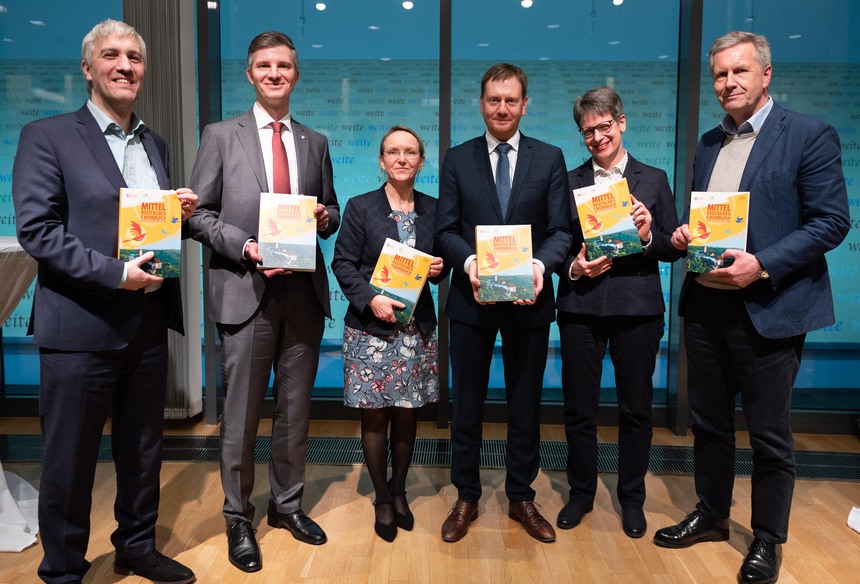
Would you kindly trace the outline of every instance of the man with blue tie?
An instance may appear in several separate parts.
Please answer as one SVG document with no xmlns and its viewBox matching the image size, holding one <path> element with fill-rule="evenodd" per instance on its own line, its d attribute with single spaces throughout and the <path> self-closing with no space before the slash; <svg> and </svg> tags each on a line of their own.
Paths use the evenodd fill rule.
<svg viewBox="0 0 860 584">
<path fill-rule="evenodd" d="M 764 36 L 738 31 L 717 38 L 709 52 L 709 65 L 717 98 L 726 115 L 720 125 L 701 136 L 694 161 L 692 191 L 750 191 L 747 250 L 727 250 L 722 257 L 734 259 L 731 265 L 705 274 L 688 273 L 681 291 L 680 313 L 684 318 L 690 409 L 693 418 L 696 509 L 678 524 L 657 531 L 653 541 L 662 547 L 683 548 L 702 542 L 727 540 L 734 474 L 735 448 L 734 423 L 736 395 L 740 395 L 754 453 L 751 526 L 754 538 L 737 576 L 743 584 L 768 584 L 777 581 L 781 563 L 781 544 L 787 540 L 795 467 L 790 419 L 791 392 L 799 367 L 806 333 L 834 323 L 834 308 L 825 254 L 840 244 L 849 230 L 848 198 L 841 163 L 841 146 L 835 129 L 824 122 L 781 108 L 768 94 L 772 71 L 770 45 Z M 676 249 L 685 250 L 692 239 L 688 223 L 675 230 L 671 240 Z"/>
<path fill-rule="evenodd" d="M 81 66 L 91 97 L 78 111 L 32 122 L 22 129 L 13 172 L 13 193 L 19 243 L 39 263 L 31 330 L 40 352 L 39 414 L 44 442 L 38 516 L 44 557 L 37 572 L 42 581 L 58 584 L 80 582 L 91 565 L 85 558 L 89 539 L 92 492 L 103 427 L 111 416 L 111 444 L 116 473 L 114 512 L 118 525 L 110 539 L 115 549 L 114 572 L 140 576 L 157 582 L 187 584 L 196 579 L 192 571 L 154 549 L 159 499 L 163 421 L 168 369 L 167 329 L 183 330 L 178 280 L 157 278 L 141 268 L 153 257 L 152 251 L 126 262 L 117 259 L 120 187 L 169 189 L 167 144 L 132 112 L 144 80 L 147 47 L 136 30 L 122 21 L 107 20 L 95 26 L 83 40 Z M 178 189 L 184 221 L 194 211 L 198 197 L 188 189 Z"/>
<path fill-rule="evenodd" d="M 451 323 L 450 350 L 453 377 L 452 444 L 452 481 L 459 495 L 442 526 L 442 540 L 452 542 L 462 539 L 477 516 L 481 489 L 479 469 L 483 413 L 496 337 L 501 332 L 505 383 L 509 412 L 506 460 L 507 474 L 505 489 L 509 502 L 508 515 L 523 524 L 528 534 L 542 542 L 555 541 L 555 531 L 536 509 L 532 485 L 539 467 L 539 412 L 550 325 L 556 315 L 551 275 L 565 258 L 571 243 L 568 197 L 569 189 L 564 158 L 560 149 L 521 134 L 518 122 L 526 114 L 528 81 L 524 70 L 506 63 L 491 66 L 481 80 L 480 107 L 487 129 L 485 134 L 447 151 L 441 171 L 436 236 L 438 252 L 454 269 L 445 311 Z M 478 302 L 478 282 L 475 250 L 475 227 L 479 225 L 510 225 L 531 224 L 535 299 L 492 304 Z"/>
</svg>

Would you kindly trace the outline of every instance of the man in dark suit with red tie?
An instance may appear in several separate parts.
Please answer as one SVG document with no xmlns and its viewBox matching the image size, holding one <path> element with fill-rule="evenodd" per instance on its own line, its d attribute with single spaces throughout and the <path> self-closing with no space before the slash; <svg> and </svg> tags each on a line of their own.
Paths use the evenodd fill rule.
<svg viewBox="0 0 860 584">
<path fill-rule="evenodd" d="M 327 139 L 297 122 L 290 114 L 290 96 L 299 79 L 299 61 L 291 38 L 279 32 L 266 32 L 255 37 L 249 45 L 247 76 L 256 93 L 256 103 L 246 114 L 205 127 L 190 183 L 200 195 L 200 205 L 189 222 L 190 235 L 212 249 L 208 311 L 216 323 L 222 343 L 222 373 L 226 395 L 221 425 L 221 476 L 225 497 L 223 512 L 227 524 L 229 560 L 246 573 L 261 570 L 262 561 L 252 525 L 255 509 L 250 499 L 254 483 L 254 448 L 263 402 L 273 368 L 275 407 L 269 475 L 271 494 L 268 510 L 268 524 L 288 530 L 302 542 L 316 545 L 326 543 L 326 533 L 300 509 L 304 483 L 311 395 L 317 370 L 325 317 L 331 317 L 327 274 L 321 251 L 316 245 L 316 272 L 293 273 L 279 268 L 258 270 L 262 260 L 257 241 L 260 192 L 294 193 L 318 197 L 315 211 L 317 235 L 326 239 L 338 229 L 340 217 Z"/>
<path fill-rule="evenodd" d="M 167 144 L 132 112 L 144 80 L 147 47 L 138 33 L 128 24 L 110 19 L 95 26 L 83 40 L 81 65 L 91 97 L 77 112 L 31 122 L 22 129 L 13 172 L 13 188 L 18 240 L 39 265 L 31 327 L 40 355 L 39 411 L 44 443 L 39 502 L 39 527 L 44 556 L 38 570 L 40 579 L 54 584 L 80 582 L 91 565 L 85 558 L 89 540 L 92 491 L 105 419 L 111 416 L 111 441 L 117 481 L 114 511 L 118 526 L 110 538 L 115 548 L 114 571 L 168 583 L 191 583 L 195 578 L 192 571 L 154 549 L 159 500 L 162 436 L 168 365 L 167 328 L 183 331 L 178 280 L 151 276 L 141 266 L 153 257 L 151 252 L 126 262 L 117 259 L 120 187 L 169 189 Z M 189 189 L 179 189 L 183 220 L 192 214 L 198 198 Z"/>
<path fill-rule="evenodd" d="M 519 67 L 502 63 L 489 68 L 481 82 L 480 107 L 487 129 L 485 134 L 447 151 L 441 171 L 436 236 L 438 251 L 447 265 L 453 266 L 452 282 L 445 311 L 451 322 L 451 354 L 453 379 L 452 444 L 452 481 L 459 495 L 442 527 L 442 540 L 452 542 L 461 539 L 477 516 L 481 487 L 479 473 L 483 412 L 496 336 L 501 331 L 506 391 L 509 408 L 505 489 L 509 502 L 509 517 L 523 524 L 529 535 L 545 543 L 555 540 L 554 530 L 536 509 L 532 485 L 539 467 L 539 408 L 548 347 L 549 331 L 555 312 L 551 275 L 565 258 L 571 243 L 568 200 L 569 191 L 564 158 L 560 149 L 520 134 L 519 123 L 527 108 L 527 76 Z M 531 224 L 535 299 L 493 304 L 479 303 L 475 245 L 475 226 Z"/>
</svg>

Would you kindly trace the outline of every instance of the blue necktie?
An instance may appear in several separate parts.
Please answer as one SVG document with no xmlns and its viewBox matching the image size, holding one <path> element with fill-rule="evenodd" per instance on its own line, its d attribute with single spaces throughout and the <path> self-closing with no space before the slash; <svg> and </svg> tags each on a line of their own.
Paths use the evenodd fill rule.
<svg viewBox="0 0 860 584">
<path fill-rule="evenodd" d="M 503 217 L 506 216 L 511 193 L 510 167 L 509 163 L 508 154 L 512 147 L 509 143 L 501 143 L 495 149 L 499 156 L 496 169 L 496 175 L 495 179 L 496 185 L 496 189 Z"/>
</svg>

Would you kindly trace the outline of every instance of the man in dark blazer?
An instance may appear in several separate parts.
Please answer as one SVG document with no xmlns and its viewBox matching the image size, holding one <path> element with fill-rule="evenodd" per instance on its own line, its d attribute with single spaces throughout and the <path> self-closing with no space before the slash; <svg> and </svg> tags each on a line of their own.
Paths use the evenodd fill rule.
<svg viewBox="0 0 860 584">
<path fill-rule="evenodd" d="M 279 32 L 265 32 L 254 38 L 249 46 L 247 76 L 256 91 L 256 103 L 246 114 L 205 127 L 190 183 L 200 195 L 200 205 L 189 222 L 190 235 L 212 249 L 208 303 L 209 316 L 216 322 L 222 343 L 222 372 L 226 397 L 222 418 L 221 475 L 225 496 L 223 512 L 227 523 L 230 561 L 244 572 L 261 570 L 261 557 L 252 526 L 255 508 L 250 501 L 254 483 L 254 449 L 261 409 L 273 367 L 275 408 L 269 476 L 271 492 L 267 522 L 274 527 L 288 529 L 298 540 L 315 545 L 326 542 L 325 532 L 301 510 L 308 434 L 311 395 L 317 370 L 325 317 L 331 317 L 327 274 L 319 244 L 316 249 L 316 272 L 292 273 L 283 269 L 258 270 L 262 262 L 257 243 L 260 192 L 288 192 L 318 197 L 315 212 L 318 237 L 328 238 L 340 224 L 327 139 L 290 118 L 290 96 L 299 78 L 298 58 L 291 38 Z M 279 179 L 272 147 L 278 131 L 290 171 Z"/>
<path fill-rule="evenodd" d="M 121 21 L 107 20 L 95 26 L 83 40 L 81 65 L 91 97 L 78 111 L 29 123 L 22 129 L 13 172 L 13 194 L 19 243 L 38 263 L 38 275 L 30 327 L 40 351 L 40 417 L 44 443 L 39 502 L 39 525 L 44 557 L 37 572 L 44 582 L 80 582 L 91 565 L 85 558 L 89 540 L 92 491 L 103 426 L 110 415 L 117 486 L 114 510 L 118 526 L 110 538 L 116 550 L 113 570 L 119 574 L 134 574 L 160 582 L 193 582 L 192 571 L 154 549 L 159 500 L 162 434 L 168 368 L 167 327 L 183 332 L 178 281 L 149 275 L 140 265 L 154 257 L 151 252 L 126 262 L 117 259 L 119 192 L 124 187 L 169 189 L 167 146 L 163 139 L 147 128 L 132 110 L 145 78 L 146 43 L 134 29 Z M 179 189 L 183 220 L 192 214 L 197 198 L 189 189 Z"/>
<path fill-rule="evenodd" d="M 530 536 L 547 543 L 555 539 L 554 529 L 536 510 L 532 485 L 539 468 L 539 409 L 548 344 L 550 323 L 554 320 L 554 299 L 551 275 L 564 259 L 571 243 L 565 161 L 560 149 L 520 134 L 518 125 L 527 108 L 527 75 L 519 68 L 505 63 L 490 67 L 481 80 L 480 109 L 488 130 L 485 134 L 447 151 L 441 171 L 436 230 L 438 252 L 454 272 L 445 310 L 451 322 L 451 355 L 453 379 L 452 441 L 452 482 L 458 491 L 458 498 L 442 526 L 442 539 L 451 543 L 465 537 L 470 523 L 477 517 L 481 488 L 479 472 L 483 412 L 496 336 L 501 331 L 506 390 L 509 409 L 506 461 L 507 473 L 505 489 L 509 502 L 509 517 L 523 524 Z M 477 302 L 479 283 L 475 258 L 475 226 L 531 224 L 535 299 L 507 303 L 490 304 Z M 499 173 L 510 184 L 502 201 L 496 192 Z"/>
<path fill-rule="evenodd" d="M 720 126 L 701 136 L 694 161 L 693 186 L 694 191 L 750 191 L 747 250 L 728 250 L 723 256 L 733 258 L 733 264 L 702 275 L 688 274 L 681 293 L 680 312 L 684 318 L 690 408 L 693 420 L 696 494 L 699 500 L 695 510 L 677 525 L 657 531 L 654 542 L 665 547 L 686 547 L 702 541 L 728 540 L 734 470 L 734 432 L 735 396 L 740 394 L 754 453 L 751 526 L 754 538 L 737 577 L 743 583 L 768 583 L 777 581 L 781 560 L 781 544 L 786 541 L 794 482 L 794 458 L 790 419 L 791 392 L 799 367 L 806 332 L 833 324 L 835 317 L 825 254 L 840 244 L 850 226 L 839 139 L 834 129 L 826 123 L 783 109 L 767 95 L 772 73 L 770 47 L 765 36 L 735 31 L 717 39 L 709 51 L 709 63 L 717 99 L 727 114 Z M 689 226 L 684 223 L 673 235 L 673 245 L 683 250 L 691 240 Z"/>
<path fill-rule="evenodd" d="M 561 345 L 565 429 L 568 448 L 567 475 L 570 486 L 569 499 L 558 515 L 557 524 L 562 529 L 574 528 L 593 507 L 598 477 L 597 411 L 599 402 L 603 359 L 608 346 L 614 368 L 619 412 L 617 497 L 621 507 L 623 533 L 632 538 L 643 537 L 647 526 L 643 510 L 646 493 L 645 484 L 652 433 L 652 379 L 664 327 L 665 309 L 658 262 L 675 260 L 682 254 L 672 246 L 671 235 L 678 226 L 674 198 L 664 171 L 635 160 L 624 147 L 622 137 L 627 128 L 621 97 L 607 86 L 591 89 L 575 100 L 573 110 L 575 122 L 592 157 L 568 174 L 571 190 L 626 179 L 631 196 L 629 211 L 640 236 L 643 252 L 615 258 L 603 256 L 587 258 L 583 232 L 572 192 L 570 198 L 573 239 L 572 249 L 559 272 L 558 317 Z"/>
</svg>

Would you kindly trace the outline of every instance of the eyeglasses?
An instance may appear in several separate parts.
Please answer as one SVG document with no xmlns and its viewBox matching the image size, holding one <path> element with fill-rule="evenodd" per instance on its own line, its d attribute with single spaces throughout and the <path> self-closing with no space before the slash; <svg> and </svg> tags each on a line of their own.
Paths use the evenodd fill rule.
<svg viewBox="0 0 860 584">
<path fill-rule="evenodd" d="M 614 119 L 602 122 L 593 127 L 585 128 L 580 129 L 580 132 L 585 139 L 590 139 L 598 132 L 603 135 L 608 134 L 612 128 L 612 124 L 617 121 Z"/>
<path fill-rule="evenodd" d="M 417 159 L 420 155 L 419 151 L 413 150 L 405 150 L 391 149 L 384 152 L 384 156 L 389 159 L 395 160 L 400 158 L 401 156 L 405 156 L 406 159 L 412 160 Z"/>
</svg>

